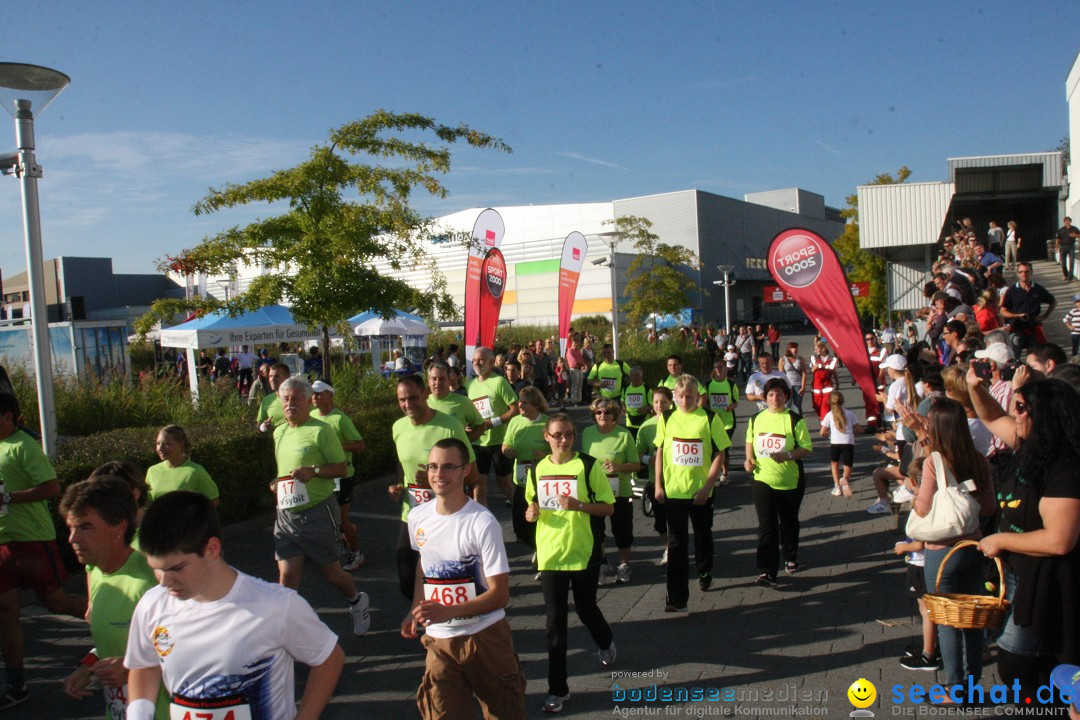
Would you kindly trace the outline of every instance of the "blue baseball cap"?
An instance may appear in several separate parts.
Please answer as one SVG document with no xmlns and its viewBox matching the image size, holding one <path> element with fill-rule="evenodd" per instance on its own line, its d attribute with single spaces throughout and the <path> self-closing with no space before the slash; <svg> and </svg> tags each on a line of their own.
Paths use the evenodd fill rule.
<svg viewBox="0 0 1080 720">
<path fill-rule="evenodd" d="M 1067 664 L 1063 664 L 1056 667 L 1051 674 L 1051 680 L 1053 684 L 1063 695 L 1068 694 L 1067 700 L 1071 703 L 1074 711 L 1080 712 L 1080 666 Z"/>
</svg>

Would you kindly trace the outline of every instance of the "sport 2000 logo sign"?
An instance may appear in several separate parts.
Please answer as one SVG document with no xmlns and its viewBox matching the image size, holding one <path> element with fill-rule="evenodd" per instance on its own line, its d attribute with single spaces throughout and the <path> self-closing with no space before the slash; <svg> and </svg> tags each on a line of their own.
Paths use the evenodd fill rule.
<svg viewBox="0 0 1080 720">
<path fill-rule="evenodd" d="M 795 234 L 785 239 L 775 246 L 770 262 L 774 276 L 779 282 L 798 288 L 807 287 L 818 279 L 823 265 L 822 249 L 815 238 L 801 234 Z"/>
</svg>

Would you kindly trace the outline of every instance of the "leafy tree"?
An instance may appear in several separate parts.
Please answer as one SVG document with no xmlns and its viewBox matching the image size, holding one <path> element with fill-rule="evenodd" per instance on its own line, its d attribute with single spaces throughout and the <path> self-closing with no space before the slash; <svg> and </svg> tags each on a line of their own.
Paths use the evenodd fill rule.
<svg viewBox="0 0 1080 720">
<path fill-rule="evenodd" d="M 886 319 L 887 305 L 885 262 L 883 258 L 873 253 L 862 250 L 860 244 L 858 218 L 858 198 L 856 193 L 846 197 L 847 207 L 840 212 L 847 220 L 844 232 L 833 244 L 841 263 L 846 268 L 849 281 L 870 283 L 867 297 L 856 298 L 856 306 L 861 315 L 869 315 L 880 321 Z M 880 174 L 867 185 L 885 185 L 905 183 L 912 172 L 903 165 L 898 171 L 895 177 L 889 173 Z"/>
<path fill-rule="evenodd" d="M 230 275 L 240 263 L 268 268 L 271 272 L 253 278 L 249 287 L 223 303 L 207 297 L 158 300 L 136 326 L 144 333 L 159 319 L 168 319 L 179 313 L 202 313 L 221 306 L 232 316 L 287 300 L 297 321 L 323 330 L 323 357 L 329 357 L 329 331 L 355 313 L 371 309 L 390 318 L 394 307 L 417 308 L 422 315 L 453 315 L 456 311 L 442 275 L 426 252 L 427 237 L 434 231 L 431 220 L 421 216 L 408 205 L 412 192 L 418 188 L 440 199 L 448 194 L 439 177 L 450 170 L 451 157 L 448 145 L 460 141 L 474 147 L 511 151 L 501 140 L 466 126 L 449 127 L 420 114 L 397 114 L 383 110 L 329 132 L 329 142 L 312 147 L 309 158 L 291 169 L 277 171 L 268 177 L 212 190 L 192 208 L 197 217 L 242 204 L 286 202 L 289 211 L 207 237 L 197 246 L 161 263 L 161 267 L 186 274 Z M 394 271 L 427 268 L 433 283 L 422 291 L 380 270 L 375 263 L 387 263 Z M 439 145 L 424 140 L 425 135 L 434 134 Z M 329 378 L 329 362 L 324 362 L 324 377 Z M 356 162 L 357 155 L 369 162 Z"/>
<path fill-rule="evenodd" d="M 651 232 L 652 222 L 646 218 L 627 215 L 616 218 L 613 223 L 615 232 L 619 233 L 623 240 L 632 242 L 636 254 L 628 269 L 629 280 L 625 287 L 625 294 L 629 299 L 621 306 L 633 325 L 639 325 L 650 313 L 665 314 L 677 312 L 691 304 L 685 290 L 693 285 L 680 267 L 698 268 L 698 261 L 694 252 L 682 246 L 662 243 L 658 235 Z"/>
</svg>

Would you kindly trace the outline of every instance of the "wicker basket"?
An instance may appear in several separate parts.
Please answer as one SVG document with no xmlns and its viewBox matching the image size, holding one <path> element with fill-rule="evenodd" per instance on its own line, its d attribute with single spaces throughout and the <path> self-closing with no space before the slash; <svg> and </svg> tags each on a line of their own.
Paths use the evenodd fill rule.
<svg viewBox="0 0 1080 720">
<path fill-rule="evenodd" d="M 951 556 L 965 546 L 977 546 L 978 543 L 968 540 L 955 544 L 946 555 L 938 569 L 935 586 L 935 594 L 928 593 L 923 596 L 930 619 L 936 625 L 943 625 L 963 629 L 983 629 L 1000 626 L 1007 612 L 1010 604 L 1005 598 L 1005 578 L 1000 559 L 994 558 L 1000 578 L 998 596 L 962 594 L 940 594 L 940 586 L 942 573 Z"/>
</svg>

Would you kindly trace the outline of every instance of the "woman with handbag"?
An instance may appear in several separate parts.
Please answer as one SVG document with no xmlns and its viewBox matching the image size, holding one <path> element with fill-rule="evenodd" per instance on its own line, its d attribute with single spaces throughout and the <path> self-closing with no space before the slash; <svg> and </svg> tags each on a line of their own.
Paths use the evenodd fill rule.
<svg viewBox="0 0 1080 720">
<path fill-rule="evenodd" d="M 1080 663 L 1080 480 L 1080 394 L 1070 384 L 1054 379 L 1023 383 L 1014 394 L 1011 417 L 1002 412 L 979 379 L 969 372 L 967 381 L 973 384 L 974 406 L 992 431 L 1015 450 L 1012 464 L 1004 474 L 998 494 L 1001 510 L 999 532 L 982 539 L 979 548 L 987 557 L 1003 556 L 1007 596 L 1013 604 L 998 641 L 998 672 L 1007 683 L 1019 681 L 1023 695 L 1031 698 L 1039 685 L 1046 684 L 1051 669 L 1058 663 Z"/>
<path fill-rule="evenodd" d="M 988 461 L 975 448 L 968 426 L 965 410 L 960 403 L 946 398 L 938 401 L 930 409 L 928 419 L 928 436 L 930 456 L 923 464 L 923 474 L 918 488 L 910 487 L 916 494 L 906 532 L 913 539 L 925 541 L 925 575 L 927 588 L 935 587 L 939 569 L 951 547 L 962 540 L 980 540 L 979 514 L 993 514 L 994 496 Z M 979 630 L 962 630 L 942 625 L 939 629 L 939 645 L 947 687 L 969 680 L 978 684 L 982 668 L 983 631 Z M 982 560 L 973 546 L 957 551 L 945 566 L 937 593 L 978 594 L 982 585 Z"/>
</svg>

